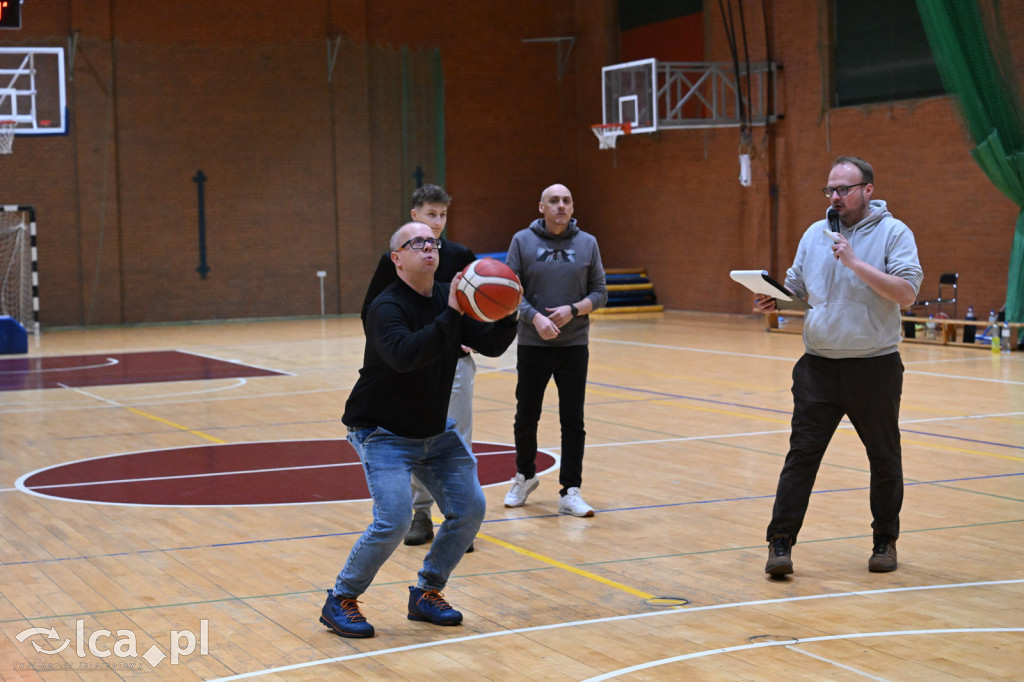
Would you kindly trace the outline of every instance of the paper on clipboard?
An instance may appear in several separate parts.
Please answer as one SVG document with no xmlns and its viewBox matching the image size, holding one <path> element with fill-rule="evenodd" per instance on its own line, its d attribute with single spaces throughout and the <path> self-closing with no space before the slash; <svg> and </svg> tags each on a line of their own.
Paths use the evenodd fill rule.
<svg viewBox="0 0 1024 682">
<path fill-rule="evenodd" d="M 776 304 L 779 309 L 811 309 L 810 305 L 798 298 L 781 284 L 775 280 L 764 270 L 735 270 L 730 272 L 730 277 L 750 290 L 755 293 L 766 295 L 776 299 Z"/>
</svg>

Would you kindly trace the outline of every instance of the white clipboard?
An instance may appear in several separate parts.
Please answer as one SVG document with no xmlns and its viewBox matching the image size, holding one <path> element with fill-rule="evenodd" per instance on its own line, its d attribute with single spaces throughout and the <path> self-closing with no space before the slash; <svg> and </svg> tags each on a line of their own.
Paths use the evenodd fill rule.
<svg viewBox="0 0 1024 682">
<path fill-rule="evenodd" d="M 799 298 L 770 276 L 766 270 L 735 270 L 730 272 L 730 278 L 741 284 L 753 292 L 769 296 L 776 300 L 776 307 L 781 310 L 809 310 L 812 306 Z"/>
</svg>

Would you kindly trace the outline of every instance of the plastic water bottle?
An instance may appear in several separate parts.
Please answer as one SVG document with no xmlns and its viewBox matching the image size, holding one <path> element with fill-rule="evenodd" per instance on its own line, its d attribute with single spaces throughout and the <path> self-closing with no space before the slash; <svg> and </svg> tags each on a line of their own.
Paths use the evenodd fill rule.
<svg viewBox="0 0 1024 682">
<path fill-rule="evenodd" d="M 1011 330 L 1009 326 L 1004 324 L 1005 325 L 1001 328 L 1000 339 L 1001 337 L 1000 347 L 1002 352 L 1011 352 L 1011 346 L 1010 342 L 1011 334 Z"/>
<path fill-rule="evenodd" d="M 963 329 L 963 342 L 969 344 L 975 343 L 976 331 L 976 325 L 965 325 Z M 967 320 L 977 320 L 973 306 L 969 306 L 965 318 Z"/>
<path fill-rule="evenodd" d="M 994 310 L 990 310 L 988 321 L 988 325 L 983 334 L 984 337 L 983 342 L 988 341 L 990 344 L 992 335 L 998 335 L 997 319 L 997 315 Z"/>
<path fill-rule="evenodd" d="M 998 327 L 993 323 L 990 336 L 990 346 L 992 354 L 999 354 L 1001 350 L 1000 332 Z"/>
<path fill-rule="evenodd" d="M 928 322 L 926 328 L 926 340 L 936 340 L 936 324 L 934 320 L 934 315 L 928 315 Z"/>
</svg>

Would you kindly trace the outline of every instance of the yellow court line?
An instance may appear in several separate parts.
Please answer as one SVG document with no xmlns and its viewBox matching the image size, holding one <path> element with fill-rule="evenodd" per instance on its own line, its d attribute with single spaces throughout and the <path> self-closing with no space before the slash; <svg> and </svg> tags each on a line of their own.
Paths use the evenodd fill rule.
<svg viewBox="0 0 1024 682">
<path fill-rule="evenodd" d="M 705 407 L 685 404 L 680 404 L 679 400 L 686 400 L 681 398 L 680 399 L 648 401 L 653 405 L 664 405 L 693 411 L 697 411 L 781 424 L 791 424 L 790 420 Z M 1011 461 L 1022 462 L 1024 458 L 1008 455 L 1003 455 L 957 447 L 940 445 L 912 439 L 902 438 L 902 443 L 927 447 L 931 448 L 984 456 Z M 610 392 L 594 391 L 595 394 L 605 395 L 609 397 L 622 397 L 621 394 Z"/>
<path fill-rule="evenodd" d="M 486 534 L 478 533 L 477 537 L 536 560 L 567 571 L 582 577 L 590 579 L 605 585 L 628 593 L 643 599 L 654 599 L 655 595 L 647 593 L 578 568 L 557 560 L 539 554 Z"/>
<path fill-rule="evenodd" d="M 918 440 L 902 438 L 902 444 L 911 444 L 933 449 L 945 450 L 969 454 L 979 455 L 1012 461 L 1024 462 L 1024 458 L 1010 455 L 1004 455 L 950 446 L 941 445 Z"/>
<path fill-rule="evenodd" d="M 138 409 L 130 407 L 125 407 L 128 411 L 153 420 L 171 427 L 200 437 L 215 443 L 226 444 L 227 441 L 220 439 L 165 419 Z"/>
<path fill-rule="evenodd" d="M 680 398 L 650 400 L 638 399 L 652 405 L 662 405 L 694 411 L 706 412 L 717 414 L 782 424 L 789 424 L 791 420 L 786 418 L 771 417 L 728 410 L 685 404 L 686 397 L 678 397 Z M 633 396 L 622 393 L 588 389 L 588 395 L 601 395 L 612 398 L 629 398 Z"/>
</svg>

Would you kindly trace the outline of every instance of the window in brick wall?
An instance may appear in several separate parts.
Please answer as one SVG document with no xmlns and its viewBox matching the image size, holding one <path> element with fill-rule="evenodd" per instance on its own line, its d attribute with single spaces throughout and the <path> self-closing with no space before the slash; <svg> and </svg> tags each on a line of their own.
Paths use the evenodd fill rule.
<svg viewBox="0 0 1024 682">
<path fill-rule="evenodd" d="M 833 21 L 832 50 L 833 68 L 831 106 L 838 107 L 937 96 L 945 94 L 922 24 L 915 0 L 831 0 Z"/>
</svg>

